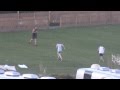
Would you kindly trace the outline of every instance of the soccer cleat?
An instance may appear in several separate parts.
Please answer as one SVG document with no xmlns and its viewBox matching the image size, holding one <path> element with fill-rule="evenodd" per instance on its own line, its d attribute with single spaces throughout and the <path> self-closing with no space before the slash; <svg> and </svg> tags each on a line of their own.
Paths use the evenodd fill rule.
<svg viewBox="0 0 120 90">
<path fill-rule="evenodd" d="M 62 59 L 59 60 L 62 61 Z"/>
<path fill-rule="evenodd" d="M 58 61 L 61 61 L 60 57 L 59 59 L 58 57 Z"/>
<path fill-rule="evenodd" d="M 60 58 L 57 59 L 60 60 Z"/>
</svg>

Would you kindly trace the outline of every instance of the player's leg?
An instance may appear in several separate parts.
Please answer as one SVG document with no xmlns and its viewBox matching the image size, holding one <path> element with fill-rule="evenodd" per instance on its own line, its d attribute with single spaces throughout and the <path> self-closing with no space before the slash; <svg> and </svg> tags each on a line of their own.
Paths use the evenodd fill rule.
<svg viewBox="0 0 120 90">
<path fill-rule="evenodd" d="M 34 39 L 34 35 L 32 33 L 32 37 L 29 42 L 30 43 L 32 43 Z"/>
<path fill-rule="evenodd" d="M 104 63 L 103 53 L 101 57 L 101 58 Z"/>
<path fill-rule="evenodd" d="M 37 46 L 37 39 L 34 39 L 34 45 Z"/>
<path fill-rule="evenodd" d="M 103 54 L 101 52 L 100 57 L 100 61 L 101 59 L 104 63 Z"/>
<path fill-rule="evenodd" d="M 33 39 L 31 38 L 29 42 L 30 43 L 32 43 Z"/>
<path fill-rule="evenodd" d="M 102 58 L 101 57 L 101 53 L 99 53 L 99 64 L 101 62 Z"/>
<path fill-rule="evenodd" d="M 59 54 L 61 62 L 62 60 L 62 56 L 60 52 Z"/>
<path fill-rule="evenodd" d="M 62 61 L 62 56 L 60 51 L 58 54 L 61 61 Z"/>
<path fill-rule="evenodd" d="M 35 33 L 34 36 L 34 45 L 37 46 L 37 33 Z"/>
<path fill-rule="evenodd" d="M 100 60 L 103 60 L 103 58 L 104 57 L 100 56 Z"/>
<path fill-rule="evenodd" d="M 61 60 L 62 62 L 62 57 L 60 52 L 57 52 L 58 60 Z"/>
<path fill-rule="evenodd" d="M 57 52 L 57 56 L 58 60 L 60 59 L 59 54 L 59 52 Z"/>
</svg>

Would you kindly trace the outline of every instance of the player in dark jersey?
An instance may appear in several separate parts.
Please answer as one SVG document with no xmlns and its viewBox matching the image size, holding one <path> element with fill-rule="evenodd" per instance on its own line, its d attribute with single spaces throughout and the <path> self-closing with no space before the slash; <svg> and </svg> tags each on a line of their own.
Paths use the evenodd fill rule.
<svg viewBox="0 0 120 90">
<path fill-rule="evenodd" d="M 38 30 L 37 32 L 37 27 L 35 27 L 34 29 L 33 27 L 32 33 L 32 37 L 29 42 L 30 43 L 34 42 L 34 45 L 37 46 L 37 36 Z"/>
</svg>

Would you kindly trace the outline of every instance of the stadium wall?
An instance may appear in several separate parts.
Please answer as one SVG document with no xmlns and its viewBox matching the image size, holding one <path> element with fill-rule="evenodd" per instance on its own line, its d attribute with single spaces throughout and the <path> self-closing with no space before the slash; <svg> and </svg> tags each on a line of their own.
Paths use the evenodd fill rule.
<svg viewBox="0 0 120 90">
<path fill-rule="evenodd" d="M 19 12 L 19 11 L 16 13 L 4 13 L 0 14 L 0 30 L 1 32 L 12 31 L 30 30 L 35 26 L 37 26 L 42 29 L 50 28 L 55 27 L 65 27 L 76 26 L 80 26 L 101 25 L 116 24 L 120 24 L 120 12 L 118 11 L 38 11 L 32 11 L 28 13 L 27 11 L 25 12 Z"/>
</svg>

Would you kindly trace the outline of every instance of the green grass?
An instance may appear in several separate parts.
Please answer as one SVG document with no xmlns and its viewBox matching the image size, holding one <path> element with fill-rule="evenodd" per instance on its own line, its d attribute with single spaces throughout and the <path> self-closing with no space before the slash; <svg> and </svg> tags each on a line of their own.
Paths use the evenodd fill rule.
<svg viewBox="0 0 120 90">
<path fill-rule="evenodd" d="M 48 30 L 40 30 L 38 34 L 38 46 L 36 47 L 29 44 L 28 43 L 28 42 L 31 37 L 31 33 L 30 31 L 12 32 L 1 32 L 0 35 L 0 64 L 3 65 L 1 64 L 15 65 L 18 71 L 22 73 L 32 73 L 39 74 L 43 73 L 44 69 L 45 67 L 46 69 L 46 74 L 66 74 L 75 75 L 78 68 L 89 67 L 90 67 L 90 65 L 94 63 L 98 63 L 99 57 L 98 56 L 97 50 L 98 46 L 102 44 L 106 48 L 105 57 L 104 57 L 106 61 L 105 63 L 99 63 L 100 65 L 104 66 L 108 66 L 112 65 L 107 61 L 111 61 L 111 54 L 120 54 L 120 26 L 118 25 L 112 26 L 108 25 L 110 26 L 106 26 L 86 27 L 79 27 L 67 28 Z M 56 50 L 55 46 L 58 41 L 63 43 L 65 45 L 66 49 L 63 53 L 63 62 L 58 61 L 57 59 Z M 21 69 L 16 66 L 19 64 L 25 64 L 30 68 L 26 69 Z M 120 66 L 116 66 L 117 69 Z M 41 68 L 38 67 L 40 66 Z"/>
</svg>

